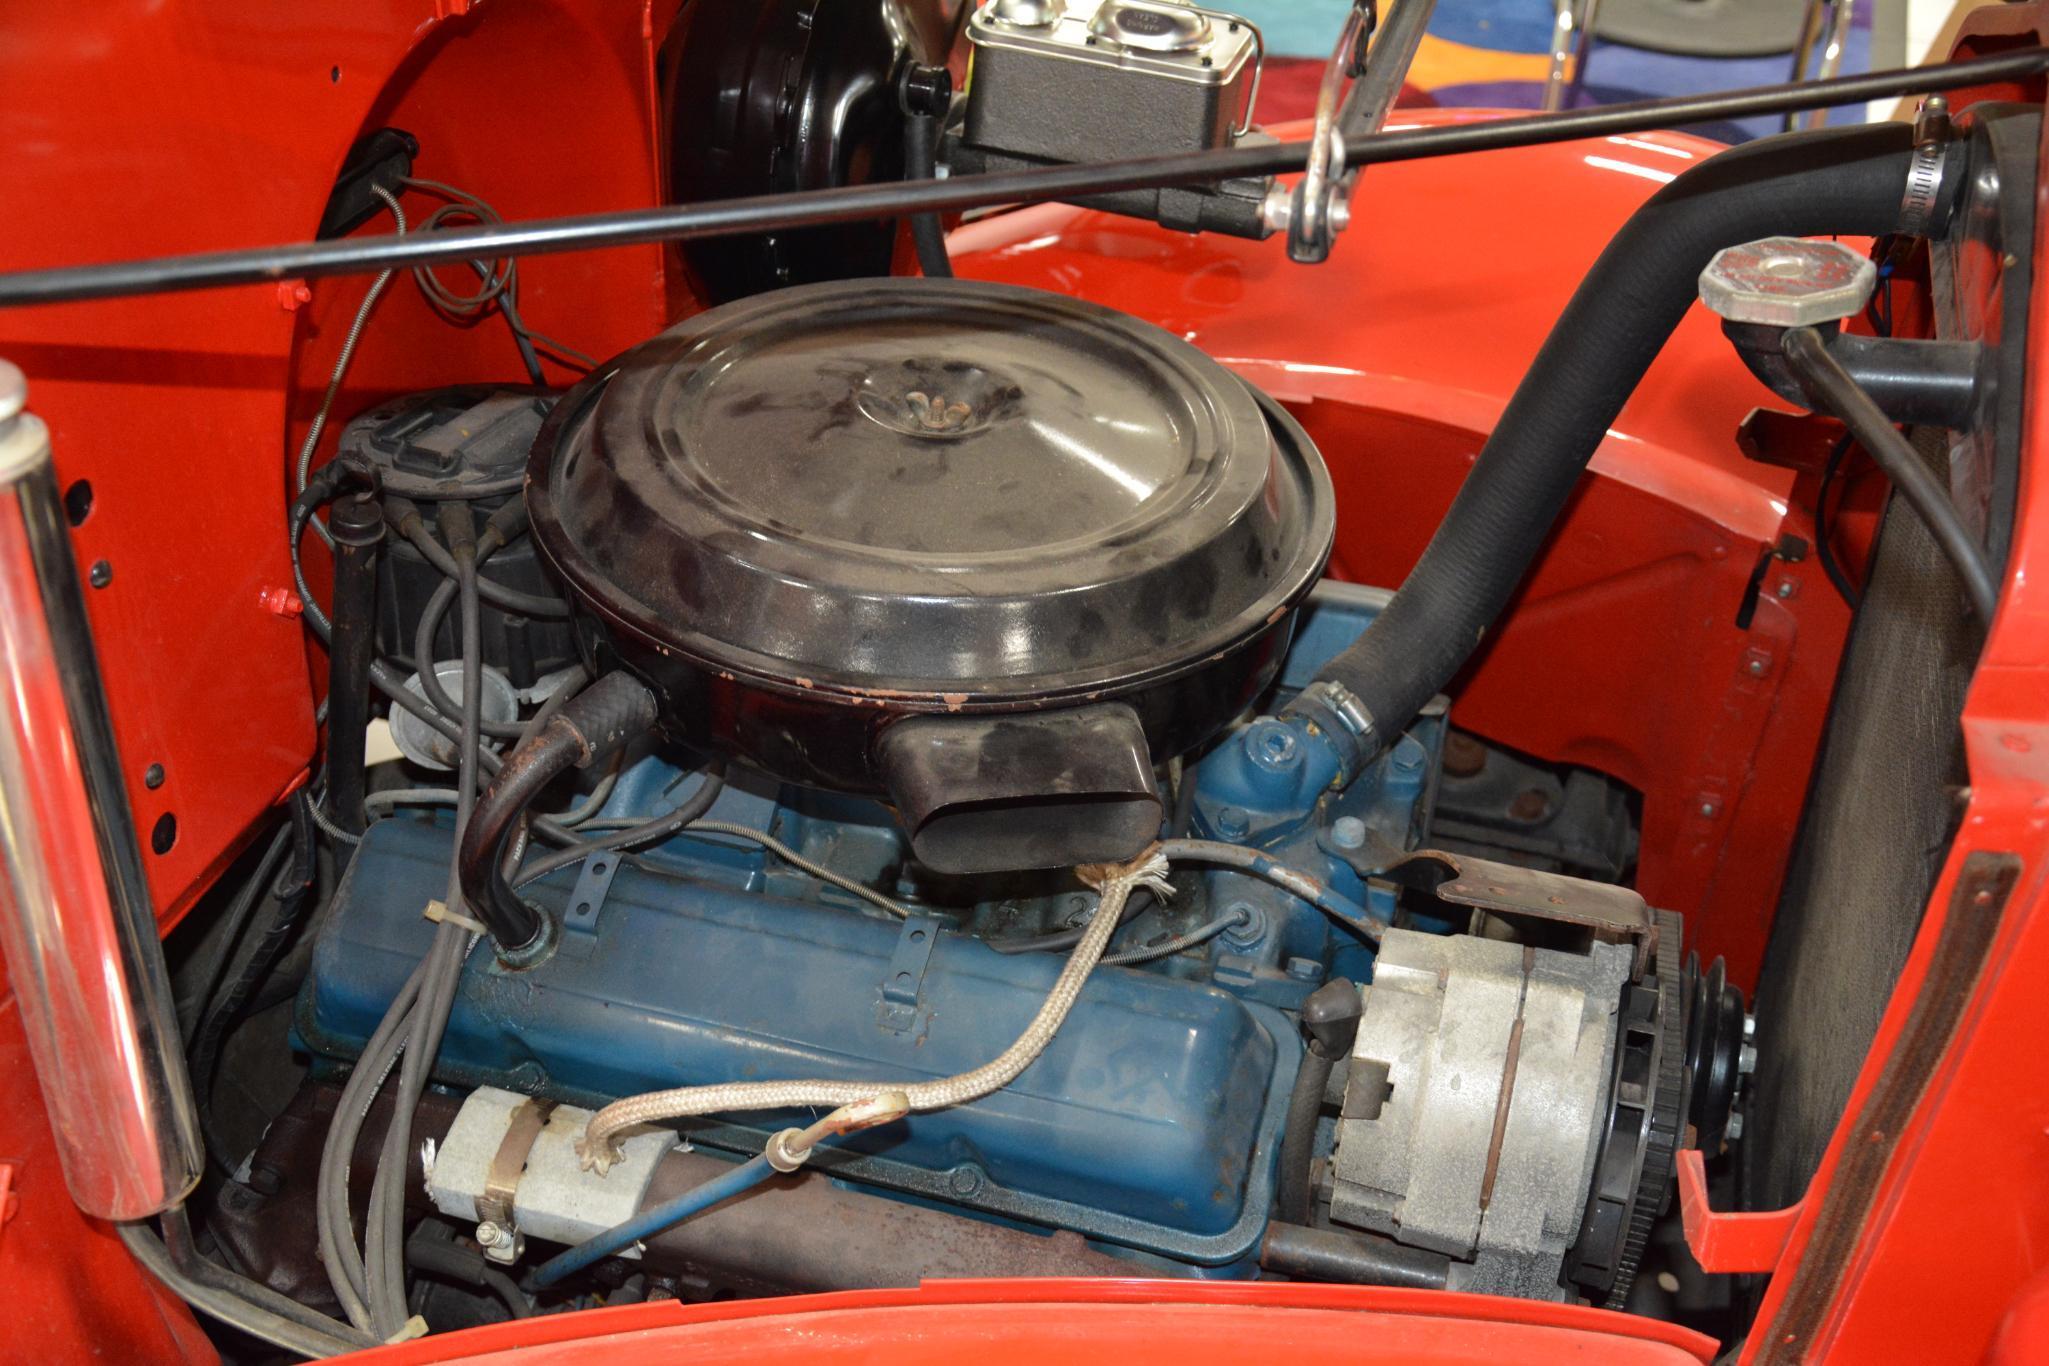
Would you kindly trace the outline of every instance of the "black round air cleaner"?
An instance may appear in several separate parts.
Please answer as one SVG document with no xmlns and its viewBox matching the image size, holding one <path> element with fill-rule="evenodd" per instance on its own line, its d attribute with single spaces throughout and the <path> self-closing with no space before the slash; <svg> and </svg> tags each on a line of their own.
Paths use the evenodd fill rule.
<svg viewBox="0 0 2049 1366">
<path fill-rule="evenodd" d="M 980 282 L 886 278 L 796 287 L 708 311 L 624 354 L 570 392 L 540 432 L 527 491 L 537 544 L 587 612 L 586 641 L 601 664 L 627 663 L 657 687 L 677 737 L 737 755 L 791 782 L 892 796 L 924 863 L 958 873 L 1130 857 L 1158 831 L 1154 762 L 1212 737 L 1268 686 L 1289 638 L 1292 609 L 1322 572 L 1334 533 L 1329 476 L 1303 432 L 1284 412 L 1188 344 L 1132 317 L 1062 296 Z"/>
</svg>

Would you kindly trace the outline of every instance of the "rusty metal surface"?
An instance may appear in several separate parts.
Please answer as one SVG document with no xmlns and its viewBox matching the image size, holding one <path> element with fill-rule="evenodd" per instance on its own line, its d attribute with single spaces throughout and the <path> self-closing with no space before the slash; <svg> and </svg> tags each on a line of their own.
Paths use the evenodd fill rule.
<svg viewBox="0 0 2049 1366">
<path fill-rule="evenodd" d="M 1430 894 L 1442 902 L 1475 910 L 1473 932 L 1484 933 L 1485 916 L 1544 920 L 1581 929 L 1596 942 L 1633 944 L 1637 950 L 1636 972 L 1644 971 L 1658 944 L 1657 918 L 1643 897 L 1629 888 L 1486 860 L 1440 850 L 1418 850 L 1387 869 L 1384 876 L 1405 887 Z"/>
</svg>

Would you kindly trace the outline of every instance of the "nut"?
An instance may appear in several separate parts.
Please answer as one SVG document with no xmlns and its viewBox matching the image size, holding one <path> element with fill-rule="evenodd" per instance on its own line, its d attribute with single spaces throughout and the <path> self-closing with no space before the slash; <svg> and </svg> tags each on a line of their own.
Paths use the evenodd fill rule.
<svg viewBox="0 0 2049 1366">
<path fill-rule="evenodd" d="M 1775 236 L 1720 251 L 1699 277 L 1699 297 L 1711 311 L 1731 322 L 1789 328 L 1822 324 L 1849 317 L 1860 311 L 1872 295 L 1876 277 L 1875 266 L 1867 257 L 1840 243 Z"/>
</svg>

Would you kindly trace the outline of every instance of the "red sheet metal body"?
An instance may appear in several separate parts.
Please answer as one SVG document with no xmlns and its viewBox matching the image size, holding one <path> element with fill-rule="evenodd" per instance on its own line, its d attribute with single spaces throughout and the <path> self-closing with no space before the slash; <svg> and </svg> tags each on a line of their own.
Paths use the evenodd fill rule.
<svg viewBox="0 0 2049 1366">
<path fill-rule="evenodd" d="M 647 204 L 659 193 L 650 54 L 673 5 L 569 0 L 310 0 L 284 11 L 242 6 L 16 6 L 0 48 L 0 198 L 10 209 L 0 268 L 257 244 L 309 236 L 347 148 L 362 129 L 393 122 L 422 138 L 420 173 L 463 184 L 515 218 Z M 1615 773 L 1644 792 L 1643 890 L 1688 915 L 1699 945 L 1754 976 L 1846 622 L 1811 561 L 1771 563 L 1750 629 L 1733 622 L 1761 549 L 1811 530 L 1795 475 L 1742 461 L 1730 440 L 1737 420 L 1768 396 L 1744 376 L 1709 320 L 1685 323 L 1613 429 L 1536 574 L 1457 692 L 1460 722 L 1518 749 Z M 27 370 L 64 479 L 91 483 L 91 509 L 77 528 L 80 566 L 106 561 L 111 578 L 88 594 L 135 807 L 145 831 L 172 813 L 178 836 L 149 866 L 167 920 L 186 908 L 314 759 L 316 680 L 296 622 L 263 608 L 264 593 L 288 581 L 282 532 L 286 469 L 366 282 L 342 280 L 297 294 L 268 287 L 0 314 L 0 352 Z M 1071 208 L 1028 210 L 962 233 L 962 272 L 1083 293 L 1186 334 L 1295 407 L 1330 458 L 1343 504 L 1336 568 L 1348 578 L 1391 584 L 1404 574 L 1559 307 L 1616 222 L 1705 145 L 1657 135 L 1369 169 L 1353 226 L 1326 267 L 1289 267 L 1277 246 L 1189 239 Z M 1998 1350 L 2019 1361 L 2042 1337 L 2038 1271 L 2049 1262 L 2049 1099 L 2032 1046 L 2049 1027 L 2049 930 L 2037 922 L 2049 809 L 2048 419 L 2035 404 L 2013 583 L 1970 700 L 1971 808 L 1863 1084 L 1864 1095 L 1906 1022 L 1964 856 L 2002 850 L 2024 858 L 1987 970 L 1909 1122 L 1893 1134 L 1842 1132 L 1793 1231 L 1760 1324 L 1775 1324 L 1816 1220 L 1831 1198 L 1859 1200 L 1859 1238 L 1831 1273 L 1817 1330 L 1760 1351 L 1848 1361 L 1976 1358 L 2020 1296 Z M 761 1360 L 827 1330 L 846 1357 L 968 1344 L 985 1357 L 1031 1342 L 1069 1356 L 1091 1342 L 1124 1356 L 1266 1351 L 1285 1338 L 1356 1346 L 1385 1330 L 1426 1361 L 1527 1358 L 1494 1331 L 1549 1331 L 1590 1360 L 1700 1359 L 1700 1345 L 1641 1321 L 1461 1297 L 1303 1286 L 1020 1285 L 734 1306 L 655 1306 L 531 1322 L 399 1349 L 399 1361 L 568 1340 Z M 0 1267 L 14 1292 L 9 1355 L 155 1360 L 208 1354 L 184 1309 L 152 1289 L 110 1234 L 69 1207 L 11 1013 L 0 1017 L 0 1076 L 12 1092 L 0 1130 L 18 1210 L 0 1226 Z M 523 268 L 522 305 L 534 326 L 603 356 L 692 306 L 656 248 L 540 258 Z M 497 325 L 451 330 L 399 281 L 380 310 L 336 412 L 437 383 L 521 373 Z M 1833 1192 L 1845 1144 L 1879 1141 L 1894 1153 L 1874 1190 Z M 2039 6 L 1978 20 L 1978 44 L 2033 40 Z"/>
</svg>

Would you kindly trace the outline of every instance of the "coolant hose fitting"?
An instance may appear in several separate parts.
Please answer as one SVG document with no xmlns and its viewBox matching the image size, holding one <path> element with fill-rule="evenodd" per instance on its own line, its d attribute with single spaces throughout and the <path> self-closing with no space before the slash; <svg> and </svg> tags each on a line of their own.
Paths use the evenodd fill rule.
<svg viewBox="0 0 2049 1366">
<path fill-rule="evenodd" d="M 1358 703 L 1365 761 L 1389 743 L 1465 664 L 1520 583 L 1605 434 L 1694 299 L 1701 272 L 1724 247 L 1771 236 L 1880 235 L 1905 229 L 1940 235 L 1964 180 L 1952 164 L 1965 153 L 1956 144 L 1942 148 L 1932 213 L 1908 190 L 1925 182 L 1928 149 L 1919 149 L 1907 124 L 1887 124 L 1787 134 L 1731 148 L 1691 168 L 1643 203 L 1611 241 L 1575 292 L 1514 394 L 1414 570 L 1362 637 L 1323 668 L 1319 681 L 1338 685 Z M 1314 687 L 1293 708 L 1316 704 Z"/>
<path fill-rule="evenodd" d="M 627 672 L 608 673 L 563 706 L 533 738 L 516 746 L 478 800 L 464 834 L 457 859 L 464 902 L 490 935 L 502 961 L 511 966 L 529 966 L 545 957 L 552 943 L 553 924 L 539 910 L 519 897 L 506 879 L 503 866 L 506 846 L 527 808 L 552 781 L 571 769 L 606 761 L 623 746 L 653 728 L 658 706 L 650 690 Z"/>
</svg>

